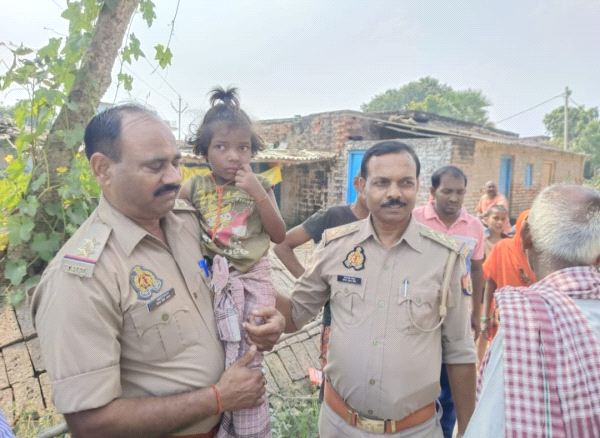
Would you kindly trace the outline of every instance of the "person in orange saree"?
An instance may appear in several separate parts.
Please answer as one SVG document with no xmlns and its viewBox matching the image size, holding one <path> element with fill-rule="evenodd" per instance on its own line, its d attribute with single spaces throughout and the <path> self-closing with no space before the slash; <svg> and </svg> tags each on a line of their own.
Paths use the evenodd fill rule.
<svg viewBox="0 0 600 438">
<path fill-rule="evenodd" d="M 516 231 L 514 237 L 503 239 L 496 243 L 483 265 L 484 273 L 486 280 L 484 292 L 483 315 L 481 319 L 481 338 L 489 338 L 490 344 L 498 329 L 498 318 L 493 297 L 496 290 L 504 286 L 528 286 L 534 283 L 536 279 L 528 264 L 520 234 L 521 227 L 530 210 L 525 210 L 519 216 L 516 223 Z"/>
</svg>

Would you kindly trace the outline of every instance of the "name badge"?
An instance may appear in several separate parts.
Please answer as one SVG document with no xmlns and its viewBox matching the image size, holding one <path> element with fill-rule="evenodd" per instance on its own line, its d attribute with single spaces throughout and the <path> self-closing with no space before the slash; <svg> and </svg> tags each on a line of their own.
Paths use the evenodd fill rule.
<svg viewBox="0 0 600 438">
<path fill-rule="evenodd" d="M 348 276 L 342 275 L 338 275 L 337 277 L 337 281 L 347 283 L 360 285 L 362 280 L 361 278 L 357 277 Z"/>
<path fill-rule="evenodd" d="M 172 298 L 175 294 L 174 288 L 172 288 L 159 295 L 155 298 L 147 303 L 147 308 L 149 312 L 153 311 L 154 310 Z"/>
</svg>

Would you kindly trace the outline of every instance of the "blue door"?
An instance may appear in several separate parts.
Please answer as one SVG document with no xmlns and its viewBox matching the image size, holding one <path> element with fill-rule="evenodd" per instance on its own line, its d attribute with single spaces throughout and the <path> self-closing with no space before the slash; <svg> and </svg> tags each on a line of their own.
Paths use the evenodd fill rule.
<svg viewBox="0 0 600 438">
<path fill-rule="evenodd" d="M 354 177 L 359 173 L 360 169 L 361 162 L 365 152 L 364 150 L 349 151 L 348 165 L 347 194 L 346 202 L 351 203 L 355 201 L 357 193 L 353 186 L 352 182 Z"/>
<path fill-rule="evenodd" d="M 512 179 L 512 156 L 502 156 L 501 158 L 500 175 L 499 186 L 498 188 L 499 192 L 506 196 L 507 199 L 510 199 L 510 191 Z"/>
</svg>

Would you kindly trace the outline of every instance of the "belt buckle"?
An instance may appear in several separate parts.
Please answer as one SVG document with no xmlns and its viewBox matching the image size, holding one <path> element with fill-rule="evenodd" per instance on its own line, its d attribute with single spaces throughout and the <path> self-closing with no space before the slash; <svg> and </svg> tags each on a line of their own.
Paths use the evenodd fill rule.
<svg viewBox="0 0 600 438">
<path fill-rule="evenodd" d="M 356 427 L 360 429 L 371 433 L 378 434 L 385 434 L 385 421 L 381 420 L 375 420 L 367 418 L 357 415 L 356 422 Z"/>
</svg>

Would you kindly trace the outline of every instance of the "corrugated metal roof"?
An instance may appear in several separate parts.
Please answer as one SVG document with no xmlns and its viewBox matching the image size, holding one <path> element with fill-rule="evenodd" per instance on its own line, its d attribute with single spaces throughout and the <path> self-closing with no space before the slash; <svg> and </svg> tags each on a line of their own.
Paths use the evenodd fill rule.
<svg viewBox="0 0 600 438">
<path fill-rule="evenodd" d="M 330 161 L 336 158 L 338 154 L 336 152 L 314 151 L 309 151 L 303 150 L 297 151 L 283 150 L 267 149 L 259 152 L 257 155 L 253 157 L 252 161 L 260 163 L 272 163 L 274 162 L 282 164 L 302 164 L 314 162 Z M 182 150 L 183 157 L 188 157 L 203 160 L 203 158 L 194 154 L 189 151 Z"/>
<path fill-rule="evenodd" d="M 585 156 L 585 153 L 568 151 L 554 147 L 548 143 L 542 142 L 538 139 L 520 139 L 514 136 L 494 135 L 490 133 L 476 132 L 478 130 L 460 129 L 430 122 L 420 123 L 413 120 L 409 121 L 400 121 L 397 117 L 392 120 L 383 120 L 370 118 L 375 124 L 396 131 L 411 133 L 419 133 L 429 137 L 433 134 L 467 138 L 505 145 L 511 145 L 537 148 L 551 150 L 555 152 L 561 152 L 574 155 L 580 155 Z"/>
</svg>

